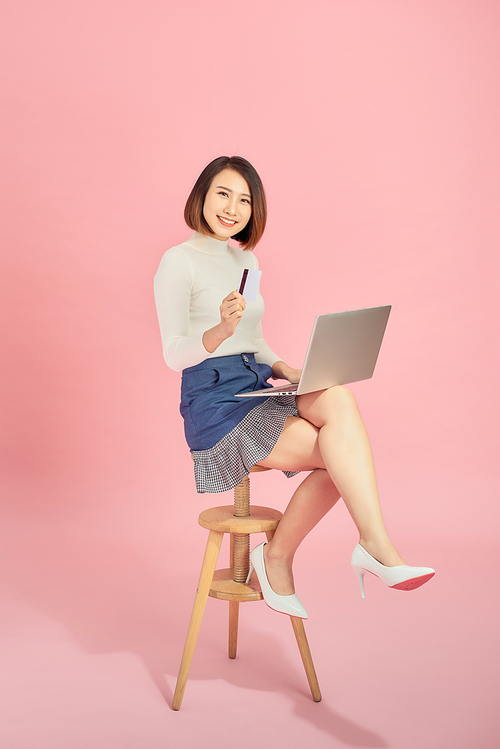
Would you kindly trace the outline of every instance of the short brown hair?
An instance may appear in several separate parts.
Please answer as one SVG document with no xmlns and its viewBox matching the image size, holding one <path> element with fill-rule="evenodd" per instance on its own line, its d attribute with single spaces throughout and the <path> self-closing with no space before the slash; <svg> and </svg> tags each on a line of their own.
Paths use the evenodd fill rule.
<svg viewBox="0 0 500 749">
<path fill-rule="evenodd" d="M 239 242 L 244 250 L 250 250 L 254 248 L 260 239 L 264 231 L 267 217 L 267 207 L 265 194 L 262 182 L 255 168 L 244 158 L 237 156 L 221 156 L 209 163 L 199 176 L 187 200 L 184 212 L 184 218 L 189 227 L 196 231 L 209 235 L 213 234 L 203 215 L 203 208 L 206 195 L 213 179 L 222 171 L 226 169 L 232 169 L 241 175 L 246 181 L 249 186 L 252 200 L 252 210 L 250 220 L 243 230 L 231 237 Z"/>
</svg>

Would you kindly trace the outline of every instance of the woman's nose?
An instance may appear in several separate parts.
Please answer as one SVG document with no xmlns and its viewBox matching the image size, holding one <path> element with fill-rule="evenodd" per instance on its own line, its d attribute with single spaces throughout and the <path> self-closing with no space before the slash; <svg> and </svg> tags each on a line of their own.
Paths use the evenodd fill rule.
<svg viewBox="0 0 500 749">
<path fill-rule="evenodd" d="M 233 200 L 228 202 L 225 208 L 225 212 L 229 214 L 230 215 L 235 215 L 236 211 L 236 202 L 237 201 Z"/>
</svg>

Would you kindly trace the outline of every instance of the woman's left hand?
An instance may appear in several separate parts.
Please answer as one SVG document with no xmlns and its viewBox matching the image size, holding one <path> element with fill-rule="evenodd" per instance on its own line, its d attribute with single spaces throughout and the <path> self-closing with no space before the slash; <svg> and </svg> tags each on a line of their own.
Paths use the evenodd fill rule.
<svg viewBox="0 0 500 749">
<path fill-rule="evenodd" d="M 284 379 L 289 381 L 290 383 L 295 384 L 299 382 L 302 371 L 301 369 L 294 369 L 288 366 L 285 362 L 281 361 L 276 361 L 272 368 L 273 372 L 273 378 L 278 379 Z"/>
</svg>

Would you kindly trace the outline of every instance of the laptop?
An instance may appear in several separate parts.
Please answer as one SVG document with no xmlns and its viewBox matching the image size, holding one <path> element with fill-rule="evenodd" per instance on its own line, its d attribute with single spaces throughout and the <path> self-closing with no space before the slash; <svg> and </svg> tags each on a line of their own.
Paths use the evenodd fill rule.
<svg viewBox="0 0 500 749">
<path fill-rule="evenodd" d="M 237 394 L 237 397 L 248 397 L 298 395 L 322 390 L 335 385 L 342 385 L 372 378 L 391 309 L 391 305 L 380 307 L 320 315 L 316 317 L 299 383 L 267 388 L 255 391 Z"/>
</svg>

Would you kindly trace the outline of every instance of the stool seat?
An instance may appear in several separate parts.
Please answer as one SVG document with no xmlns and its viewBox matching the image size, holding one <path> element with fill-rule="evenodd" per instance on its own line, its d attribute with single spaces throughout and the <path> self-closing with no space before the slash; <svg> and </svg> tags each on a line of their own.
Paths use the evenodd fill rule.
<svg viewBox="0 0 500 749">
<path fill-rule="evenodd" d="M 198 521 L 203 528 L 224 533 L 246 533 L 250 534 L 262 532 L 275 531 L 283 514 L 279 511 L 268 507 L 254 506 L 250 506 L 250 515 L 246 517 L 234 517 L 234 505 L 209 508 L 203 511 L 200 515 Z"/>
</svg>

